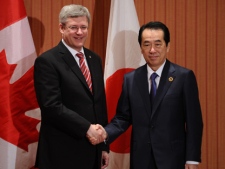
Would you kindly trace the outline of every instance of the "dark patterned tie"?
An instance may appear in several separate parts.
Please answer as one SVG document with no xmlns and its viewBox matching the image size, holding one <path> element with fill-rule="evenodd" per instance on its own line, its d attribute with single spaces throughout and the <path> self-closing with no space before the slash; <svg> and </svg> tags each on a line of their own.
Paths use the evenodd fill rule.
<svg viewBox="0 0 225 169">
<path fill-rule="evenodd" d="M 155 79 L 158 75 L 156 73 L 152 73 L 151 77 L 150 75 L 151 84 L 150 99 L 151 103 L 153 103 L 155 95 L 156 95 L 157 87 L 155 80 Z"/>
<path fill-rule="evenodd" d="M 91 91 L 92 93 L 92 84 L 91 75 L 89 70 L 85 63 L 85 61 L 83 53 L 79 52 L 81 53 L 77 53 L 76 56 L 80 58 L 79 59 L 80 68 L 85 78 L 89 88 Z"/>
</svg>

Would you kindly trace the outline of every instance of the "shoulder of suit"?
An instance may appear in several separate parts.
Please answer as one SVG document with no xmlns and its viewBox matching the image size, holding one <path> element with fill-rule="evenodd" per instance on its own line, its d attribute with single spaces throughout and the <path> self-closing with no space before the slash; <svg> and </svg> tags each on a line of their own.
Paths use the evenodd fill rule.
<svg viewBox="0 0 225 169">
<path fill-rule="evenodd" d="M 170 66 L 173 66 L 175 70 L 179 72 L 183 72 L 183 73 L 192 71 L 192 70 L 183 66 L 179 65 L 175 63 L 170 62 Z"/>
<path fill-rule="evenodd" d="M 143 65 L 135 69 L 130 71 L 131 72 L 125 73 L 125 76 L 130 77 L 128 76 L 132 76 L 137 73 L 138 74 L 146 70 L 147 72 L 147 67 L 146 69 L 147 64 Z"/>
<path fill-rule="evenodd" d="M 91 50 L 84 47 L 83 47 L 86 58 L 90 58 L 94 59 L 92 58 L 99 59 L 101 60 L 101 57 L 97 54 Z"/>
<path fill-rule="evenodd" d="M 40 57 L 44 57 L 52 55 L 54 55 L 59 52 L 58 46 L 56 46 L 44 52 L 40 55 L 38 56 Z"/>
<path fill-rule="evenodd" d="M 36 58 L 51 59 L 51 58 L 54 59 L 57 55 L 58 57 L 60 53 L 65 53 L 67 49 L 62 43 L 60 44 L 59 42 L 59 44 L 55 46 L 52 48 L 51 48 L 44 52 Z"/>
<path fill-rule="evenodd" d="M 99 55 L 93 51 L 87 48 L 83 47 L 85 55 L 86 54 L 87 54 L 99 57 Z"/>
</svg>

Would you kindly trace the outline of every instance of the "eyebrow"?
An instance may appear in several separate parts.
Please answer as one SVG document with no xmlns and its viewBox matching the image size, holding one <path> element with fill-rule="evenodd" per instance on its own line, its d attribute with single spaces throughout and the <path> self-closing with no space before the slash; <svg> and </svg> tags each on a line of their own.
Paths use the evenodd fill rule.
<svg viewBox="0 0 225 169">
<path fill-rule="evenodd" d="M 147 40 L 142 43 L 149 43 L 151 42 Z M 163 42 L 160 40 L 156 40 L 153 42 Z"/>
<path fill-rule="evenodd" d="M 153 42 L 163 42 L 160 40 L 156 40 Z"/>
</svg>

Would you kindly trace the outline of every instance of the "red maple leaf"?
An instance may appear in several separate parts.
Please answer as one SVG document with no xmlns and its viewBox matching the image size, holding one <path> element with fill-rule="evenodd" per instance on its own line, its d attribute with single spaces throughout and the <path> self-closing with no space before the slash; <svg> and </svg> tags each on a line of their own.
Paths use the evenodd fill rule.
<svg viewBox="0 0 225 169">
<path fill-rule="evenodd" d="M 28 145 L 37 141 L 38 141 L 38 132 L 36 126 L 41 121 L 27 116 L 25 114 L 26 111 L 31 110 L 38 108 L 36 97 L 34 90 L 33 79 L 33 67 L 30 68 L 22 77 L 12 84 L 9 83 L 12 75 L 17 65 L 15 64 L 9 65 L 6 60 L 6 55 L 4 49 L 0 54 L 0 127 L 0 138 L 1 138 L 27 151 L 28 151 Z"/>
</svg>

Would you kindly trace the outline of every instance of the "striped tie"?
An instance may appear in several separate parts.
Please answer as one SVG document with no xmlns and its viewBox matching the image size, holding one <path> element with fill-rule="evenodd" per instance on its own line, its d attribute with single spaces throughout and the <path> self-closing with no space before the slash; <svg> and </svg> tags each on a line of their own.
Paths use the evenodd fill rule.
<svg viewBox="0 0 225 169">
<path fill-rule="evenodd" d="M 80 68 L 85 78 L 89 88 L 91 91 L 92 93 L 92 84 L 91 75 L 89 70 L 85 63 L 85 61 L 83 53 L 79 52 L 81 53 L 77 53 L 76 56 L 80 58 L 79 59 Z"/>
</svg>

